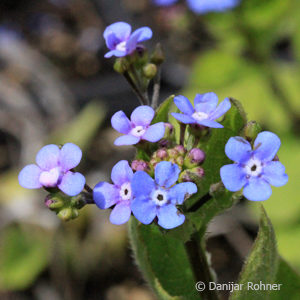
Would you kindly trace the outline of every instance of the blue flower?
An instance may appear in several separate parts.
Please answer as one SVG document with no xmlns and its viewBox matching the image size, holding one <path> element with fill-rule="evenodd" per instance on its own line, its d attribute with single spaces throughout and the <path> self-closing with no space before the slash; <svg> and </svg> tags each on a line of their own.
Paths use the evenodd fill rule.
<svg viewBox="0 0 300 300">
<path fill-rule="evenodd" d="M 153 118 L 156 112 L 149 106 L 139 106 L 132 112 L 131 116 L 131 120 L 128 119 L 123 111 L 119 111 L 115 113 L 112 117 L 111 122 L 113 128 L 119 132 L 126 135 L 121 136 L 115 140 L 114 144 L 118 146 L 123 145 L 130 145 L 137 144 L 141 140 L 146 140 L 152 142 L 156 142 L 163 138 L 165 131 L 165 127 L 163 122 L 160 122 L 153 125 L 150 125 Z"/>
<path fill-rule="evenodd" d="M 138 44 L 144 41 L 151 39 L 152 35 L 152 30 L 148 27 L 142 27 L 138 29 L 131 33 L 131 26 L 124 22 L 117 22 L 112 24 L 106 28 L 103 34 L 106 44 L 110 51 L 105 54 L 105 57 L 108 58 L 113 57 L 111 56 L 122 57 L 128 55 L 134 52 Z"/>
<path fill-rule="evenodd" d="M 188 5 L 191 10 L 197 14 L 205 14 L 211 12 L 221 12 L 234 8 L 241 1 L 239 0 L 187 0 Z M 165 6 L 169 6 L 177 2 L 177 0 L 153 0 L 156 5 Z"/>
<path fill-rule="evenodd" d="M 187 197 L 197 192 L 197 187 L 194 183 L 188 182 L 174 185 L 178 178 L 180 171 L 179 166 L 170 162 L 165 161 L 158 163 L 155 169 L 155 181 L 148 174 L 143 171 L 139 171 L 134 174 L 132 181 L 132 189 L 134 197 L 131 208 L 134 215 L 138 220 L 144 224 L 150 224 L 157 215 L 158 218 L 158 224 L 165 229 L 170 229 L 181 225 L 185 220 L 185 216 L 178 211 L 175 205 L 181 205 Z"/>
<path fill-rule="evenodd" d="M 111 179 L 114 184 L 110 184 L 106 182 L 99 182 L 95 187 L 93 191 L 93 197 L 96 204 L 100 209 L 106 209 L 114 205 L 115 205 L 110 215 L 110 222 L 114 224 L 119 225 L 126 223 L 129 219 L 131 215 L 131 207 L 132 194 L 131 183 L 133 172 L 129 165 L 127 161 L 123 160 L 117 163 L 113 168 L 111 174 Z"/>
<path fill-rule="evenodd" d="M 217 128 L 222 128 L 224 126 L 214 121 L 219 118 L 223 115 L 230 109 L 231 105 L 230 100 L 226 98 L 217 106 L 218 102 L 218 98 L 216 94 L 211 92 L 212 93 L 201 94 L 197 94 L 194 100 L 195 109 L 187 98 L 181 95 L 174 98 L 174 102 L 178 108 L 184 114 L 176 113 L 171 113 L 175 118 L 181 122 L 187 124 L 196 124 L 208 127 Z"/>
<path fill-rule="evenodd" d="M 30 189 L 34 189 L 44 187 L 52 188 L 53 187 L 57 187 L 66 194 L 70 196 L 74 196 L 78 194 L 83 190 L 85 183 L 85 178 L 81 173 L 70 171 L 78 165 L 82 157 L 82 153 L 79 147 L 71 143 L 66 143 L 61 149 L 56 145 L 51 144 L 45 146 L 37 153 L 36 160 L 37 165 L 31 164 L 24 167 L 19 174 L 19 182 L 22 187 Z"/>
<path fill-rule="evenodd" d="M 280 146 L 281 142 L 277 135 L 267 131 L 259 133 L 254 143 L 254 149 L 251 147 L 250 143 L 241 137 L 234 137 L 230 138 L 225 147 L 225 152 L 228 157 L 235 162 L 234 164 L 226 165 L 221 168 L 220 173 L 223 183 L 228 190 L 234 192 L 238 191 L 243 188 L 243 194 L 248 200 L 257 201 L 262 201 L 266 200 L 271 196 L 272 192 L 270 185 L 278 187 L 286 184 L 288 180 L 288 177 L 285 173 L 285 168 L 279 161 L 275 161 L 274 158 Z"/>
</svg>

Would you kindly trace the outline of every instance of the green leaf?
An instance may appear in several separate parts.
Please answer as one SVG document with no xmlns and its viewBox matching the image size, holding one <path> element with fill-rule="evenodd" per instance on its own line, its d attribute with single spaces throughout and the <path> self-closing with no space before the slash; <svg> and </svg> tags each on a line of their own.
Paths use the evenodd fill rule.
<svg viewBox="0 0 300 300">
<path fill-rule="evenodd" d="M 5 228 L 1 235 L 0 256 L 0 290 L 16 290 L 26 288 L 32 284 L 35 279 L 44 269 L 48 264 L 50 249 L 48 235 L 45 235 L 43 231 L 35 227 L 25 228 L 25 229 L 15 225 Z"/>
<path fill-rule="evenodd" d="M 275 281 L 276 284 L 281 284 L 280 289 L 271 291 L 270 296 L 270 300 L 280 300 L 284 299 L 293 300 L 297 300 L 299 299 L 300 287 L 300 278 L 298 274 L 285 262 L 285 260 L 280 257 L 279 260 L 279 264 L 277 273 Z"/>
<path fill-rule="evenodd" d="M 129 229 L 131 243 L 137 262 L 145 277 L 155 291 L 159 299 L 166 300 L 178 300 L 176 299 L 187 300 L 200 299 L 195 287 L 195 283 L 193 274 L 183 242 L 180 240 L 166 235 L 156 224 L 148 225 L 140 224 L 136 219 L 131 218 Z"/>
<path fill-rule="evenodd" d="M 262 289 L 254 290 L 248 287 L 248 283 L 260 284 L 261 281 L 264 284 L 271 284 L 276 283 L 276 277 L 279 258 L 277 251 L 275 234 L 271 223 L 262 205 L 261 207 L 261 216 L 259 232 L 251 252 L 246 262 L 240 275 L 239 284 L 243 284 L 243 288 L 235 291 L 231 294 L 230 300 L 264 300 L 269 299 L 270 291 Z"/>
<path fill-rule="evenodd" d="M 171 96 L 164 100 L 158 108 L 157 108 L 155 117 L 154 118 L 152 122 L 152 124 L 154 124 L 160 122 L 169 122 L 169 117 L 170 109 L 173 103 L 173 98 L 174 100 L 175 95 L 171 95 Z"/>
</svg>

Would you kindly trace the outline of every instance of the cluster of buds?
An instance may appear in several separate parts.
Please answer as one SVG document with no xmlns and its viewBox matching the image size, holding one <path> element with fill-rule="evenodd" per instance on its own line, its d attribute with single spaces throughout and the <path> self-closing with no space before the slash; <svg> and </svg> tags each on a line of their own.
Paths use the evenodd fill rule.
<svg viewBox="0 0 300 300">
<path fill-rule="evenodd" d="M 193 148 L 188 151 L 184 146 L 180 145 L 176 145 L 175 147 L 169 149 L 164 147 L 160 148 L 156 151 L 152 155 L 149 162 L 142 160 L 134 160 L 131 165 L 132 171 L 143 171 L 147 172 L 151 177 L 154 173 L 154 170 L 157 164 L 163 161 L 169 161 L 173 163 L 177 164 L 181 171 L 181 173 L 179 177 L 179 181 L 182 182 L 195 181 L 196 178 L 202 178 L 204 175 L 204 170 L 201 166 L 205 159 L 205 155 L 204 151 L 198 148 Z"/>
<path fill-rule="evenodd" d="M 68 221 L 77 218 L 79 215 L 79 210 L 87 204 L 89 195 L 87 193 L 83 192 L 78 195 L 71 197 L 68 196 L 60 192 L 56 192 L 58 193 L 52 193 L 47 195 L 45 199 L 45 204 L 48 208 L 56 213 L 59 218 L 65 221 Z"/>
</svg>

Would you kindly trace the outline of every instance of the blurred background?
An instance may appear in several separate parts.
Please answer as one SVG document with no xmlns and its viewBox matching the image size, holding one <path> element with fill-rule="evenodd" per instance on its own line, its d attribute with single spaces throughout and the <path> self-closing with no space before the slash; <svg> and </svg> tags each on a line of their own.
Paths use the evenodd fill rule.
<svg viewBox="0 0 300 300">
<path fill-rule="evenodd" d="M 45 191 L 25 190 L 18 185 L 17 174 L 23 166 L 34 161 L 36 152 L 45 144 L 72 142 L 83 148 L 84 156 L 79 168 L 91 186 L 102 180 L 108 180 L 112 166 L 121 159 L 133 159 L 134 149 L 125 147 L 117 148 L 112 144 L 117 135 L 110 126 L 110 118 L 114 112 L 121 109 L 129 114 L 138 102 L 124 79 L 113 71 L 113 59 L 103 59 L 106 48 L 102 35 L 106 26 L 117 21 L 126 21 L 136 28 L 147 25 L 152 28 L 155 37 L 146 44 L 151 48 L 160 40 L 166 52 L 166 61 L 163 66 L 161 101 L 171 93 L 183 93 L 191 99 L 198 93 L 215 91 L 221 100 L 228 95 L 242 102 L 250 120 L 258 120 L 265 130 L 271 130 L 280 136 L 283 144 L 278 156 L 287 169 L 290 179 L 288 184 L 280 189 L 274 188 L 272 197 L 264 204 L 275 228 L 280 253 L 296 269 L 300 270 L 300 203 L 298 195 L 300 176 L 300 2 L 296 0 L 243 0 L 233 11 L 197 15 L 190 11 L 183 1 L 169 7 L 156 7 L 148 0 L 1 0 L 0 5 L 0 299 L 66 300 L 73 299 L 142 300 L 155 299 L 135 265 L 128 242 L 126 226 L 114 226 L 108 222 L 108 213 L 91 206 L 83 208 L 78 219 L 64 223 L 44 206 Z M 255 203 L 247 201 L 213 221 L 208 230 L 208 248 L 212 255 L 212 262 L 222 283 L 236 279 L 257 232 Z"/>
</svg>

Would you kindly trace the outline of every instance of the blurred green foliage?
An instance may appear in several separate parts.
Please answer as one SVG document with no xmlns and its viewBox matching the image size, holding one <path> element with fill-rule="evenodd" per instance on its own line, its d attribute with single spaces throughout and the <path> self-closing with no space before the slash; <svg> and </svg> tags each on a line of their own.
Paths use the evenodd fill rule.
<svg viewBox="0 0 300 300">
<path fill-rule="evenodd" d="M 217 41 L 216 47 L 202 53 L 196 57 L 190 76 L 190 81 L 184 93 L 191 99 L 198 93 L 212 91 L 216 92 L 221 100 L 225 97 L 233 97 L 241 101 L 247 114 L 248 120 L 256 120 L 262 125 L 263 129 L 272 131 L 279 135 L 282 141 L 279 158 L 286 167 L 289 178 L 288 184 L 280 189 L 274 187 L 272 197 L 264 204 L 274 226 L 278 242 L 279 251 L 292 265 L 300 270 L 300 257 L 298 251 L 300 244 L 300 203 L 298 194 L 300 173 L 299 165 L 300 157 L 300 103 L 299 99 L 300 91 L 300 1 L 260 0 L 245 0 L 237 10 L 224 14 L 213 14 L 205 17 L 205 24 Z M 281 42 L 287 43 L 287 53 L 276 51 Z"/>
</svg>

